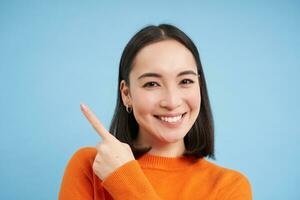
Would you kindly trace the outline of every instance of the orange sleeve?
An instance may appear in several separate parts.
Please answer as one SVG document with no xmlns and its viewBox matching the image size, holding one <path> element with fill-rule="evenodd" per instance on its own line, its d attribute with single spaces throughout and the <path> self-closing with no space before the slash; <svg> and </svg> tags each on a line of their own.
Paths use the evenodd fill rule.
<svg viewBox="0 0 300 200">
<path fill-rule="evenodd" d="M 59 194 L 59 200 L 82 200 L 105 199 L 104 190 L 108 192 L 114 200 L 138 199 L 149 200 L 161 200 L 143 172 L 137 160 L 130 161 L 121 166 L 105 179 L 102 181 L 93 173 L 92 165 L 96 154 L 95 148 L 82 148 L 75 153 L 69 161 L 64 173 Z M 100 187 L 94 185 L 95 183 L 93 179 L 94 177 L 101 183 Z"/>
<path fill-rule="evenodd" d="M 235 176 L 230 178 L 226 179 L 226 183 L 224 185 L 219 191 L 217 197 L 217 199 L 228 200 L 252 200 L 252 197 L 251 186 L 247 178 L 242 174 L 238 172 L 235 172 Z"/>
<path fill-rule="evenodd" d="M 133 160 L 128 162 L 119 168 L 110 175 L 101 183 L 104 188 L 108 191 L 115 200 L 130 200 L 134 199 L 149 200 L 162 200 L 158 195 L 149 181 L 143 172 L 137 160 Z"/>
<path fill-rule="evenodd" d="M 89 162 L 90 162 L 86 157 L 86 153 L 87 147 L 86 149 L 82 149 L 77 151 L 72 157 L 68 163 L 67 167 L 66 167 L 62 181 L 58 199 L 61 200 L 92 200 L 94 199 L 93 194 L 93 173 L 89 169 L 91 165 Z"/>
</svg>

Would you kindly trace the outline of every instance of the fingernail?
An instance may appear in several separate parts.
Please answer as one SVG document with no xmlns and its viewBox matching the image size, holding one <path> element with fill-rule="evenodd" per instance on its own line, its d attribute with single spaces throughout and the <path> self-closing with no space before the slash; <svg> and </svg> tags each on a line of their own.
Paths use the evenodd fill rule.
<svg viewBox="0 0 300 200">
<path fill-rule="evenodd" d="M 87 108 L 82 102 L 80 105 L 81 109 L 85 111 Z"/>
</svg>

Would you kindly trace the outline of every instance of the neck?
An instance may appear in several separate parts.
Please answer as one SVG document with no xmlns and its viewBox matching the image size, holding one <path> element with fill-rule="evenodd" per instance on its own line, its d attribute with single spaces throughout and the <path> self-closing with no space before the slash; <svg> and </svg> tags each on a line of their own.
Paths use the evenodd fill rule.
<svg viewBox="0 0 300 200">
<path fill-rule="evenodd" d="M 182 139 L 173 143 L 165 143 L 157 141 L 142 140 L 140 137 L 138 137 L 136 143 L 137 146 L 145 147 L 147 146 L 151 146 L 152 148 L 148 153 L 148 154 L 153 155 L 164 157 L 178 157 L 182 156 L 185 150 L 184 140 Z"/>
<path fill-rule="evenodd" d="M 151 144 L 152 148 L 149 152 L 149 154 L 158 156 L 167 157 L 177 157 L 182 156 L 182 155 L 184 151 L 184 145 L 183 141 L 177 141 L 179 142 L 167 144 L 163 146 L 156 146 L 152 145 Z"/>
</svg>

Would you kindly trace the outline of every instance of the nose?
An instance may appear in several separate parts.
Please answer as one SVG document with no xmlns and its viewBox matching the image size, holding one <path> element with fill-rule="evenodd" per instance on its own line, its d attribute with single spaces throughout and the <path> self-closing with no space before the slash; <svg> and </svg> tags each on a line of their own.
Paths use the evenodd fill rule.
<svg viewBox="0 0 300 200">
<path fill-rule="evenodd" d="M 169 110 L 173 110 L 180 106 L 182 103 L 182 98 L 179 90 L 175 88 L 169 88 L 164 91 L 163 97 L 160 102 L 160 106 L 165 108 Z"/>
</svg>

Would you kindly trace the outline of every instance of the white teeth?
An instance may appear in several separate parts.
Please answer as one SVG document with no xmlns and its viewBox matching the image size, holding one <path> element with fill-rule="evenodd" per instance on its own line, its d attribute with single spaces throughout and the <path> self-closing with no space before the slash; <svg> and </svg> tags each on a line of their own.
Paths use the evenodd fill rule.
<svg viewBox="0 0 300 200">
<path fill-rule="evenodd" d="M 174 117 L 158 117 L 163 121 L 169 122 L 173 123 L 179 121 L 182 117 L 182 115 Z"/>
</svg>

